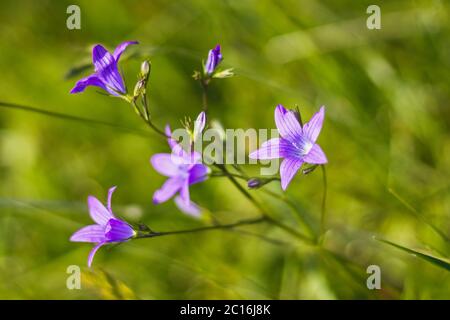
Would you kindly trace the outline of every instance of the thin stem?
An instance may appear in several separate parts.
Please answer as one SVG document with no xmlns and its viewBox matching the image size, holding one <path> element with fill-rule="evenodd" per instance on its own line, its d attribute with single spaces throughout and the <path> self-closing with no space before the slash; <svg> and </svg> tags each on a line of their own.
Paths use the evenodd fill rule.
<svg viewBox="0 0 450 320">
<path fill-rule="evenodd" d="M 150 121 L 150 117 L 148 105 L 147 101 L 147 97 L 146 93 L 144 93 L 141 98 L 143 106 L 144 106 L 144 111 L 145 119 L 148 121 L 146 122 Z"/>
<path fill-rule="evenodd" d="M 280 228 L 297 238 L 309 244 L 314 244 L 314 241 L 312 240 L 308 237 L 300 233 L 294 229 L 289 226 L 284 224 L 277 220 L 269 216 L 266 216 L 267 221 L 272 224 Z"/>
<path fill-rule="evenodd" d="M 322 244 L 324 240 L 325 226 L 326 207 L 327 191 L 327 179 L 325 165 L 321 165 L 322 170 L 323 184 L 323 193 L 321 209 L 320 230 L 320 244 Z"/>
<path fill-rule="evenodd" d="M 265 189 L 261 189 L 263 192 L 275 198 L 284 202 L 295 211 L 298 212 L 298 210 L 294 203 L 284 196 Z M 215 172 L 209 177 L 224 177 L 229 176 L 248 181 L 248 177 L 241 175 L 228 172 L 228 174 L 224 174 L 223 172 Z M 310 235 L 314 237 L 314 231 L 311 225 L 307 222 L 306 223 L 306 219 L 302 216 L 301 221 L 307 228 Z M 273 181 L 279 181 L 280 179 L 276 177 L 272 177 L 274 178 L 270 178 L 270 182 Z"/>
<path fill-rule="evenodd" d="M 228 175 L 226 175 L 221 172 L 212 172 L 210 175 L 211 178 L 216 177 L 225 177 Z M 243 176 L 239 174 L 229 173 L 229 175 L 239 179 L 246 180 L 248 180 L 248 178 Z"/>
<path fill-rule="evenodd" d="M 55 112 L 43 109 L 12 103 L 4 102 L 0 101 L 0 107 L 16 110 L 20 110 L 34 113 L 40 115 L 51 117 L 59 119 L 79 122 L 87 124 L 99 125 L 113 128 L 118 129 L 122 131 L 127 132 L 138 134 L 142 136 L 148 136 L 148 131 L 133 128 L 129 128 L 118 125 L 104 121 L 86 118 L 76 116 L 62 113 Z"/>
<path fill-rule="evenodd" d="M 280 178 L 278 177 L 263 178 L 261 177 L 254 177 L 252 178 L 262 179 L 260 180 L 264 182 L 264 185 L 270 182 L 275 181 L 280 181 Z M 239 174 L 229 172 L 228 174 L 233 177 L 247 181 L 250 179 L 249 177 Z M 228 175 L 226 175 L 221 172 L 212 172 L 210 175 L 211 178 L 218 177 L 225 177 Z"/>
<path fill-rule="evenodd" d="M 158 134 L 164 137 L 165 138 L 170 138 L 166 133 L 154 125 L 149 116 L 146 117 L 139 108 L 135 100 L 133 100 L 130 102 L 136 112 L 145 123 L 153 130 Z M 148 114 L 148 107 L 147 102 L 146 102 L 145 102 L 144 107 L 145 112 Z M 142 100 L 146 101 L 146 98 Z"/>
<path fill-rule="evenodd" d="M 147 233 L 138 233 L 135 239 L 146 238 L 150 238 L 154 237 L 163 236 L 193 233 L 202 232 L 215 230 L 228 229 L 232 229 L 241 226 L 261 223 L 267 221 L 267 219 L 264 215 L 260 217 L 251 219 L 241 220 L 233 223 L 227 224 L 215 225 L 182 230 L 163 232 L 157 232 L 151 231 Z"/>
<path fill-rule="evenodd" d="M 238 190 L 258 208 L 263 216 L 265 217 L 266 221 L 282 229 L 290 234 L 295 237 L 310 244 L 313 244 L 313 241 L 309 238 L 290 227 L 271 217 L 264 207 L 243 187 L 239 184 L 233 175 L 228 171 L 224 165 L 215 164 L 215 166 L 219 168 L 228 179 L 235 185 Z"/>
<path fill-rule="evenodd" d="M 157 127 L 149 120 L 145 122 L 147 123 L 147 125 L 151 128 L 157 133 L 161 136 L 165 138 L 170 138 L 166 133 Z"/>
<path fill-rule="evenodd" d="M 203 111 L 206 113 L 208 109 L 208 105 L 207 92 L 208 85 L 206 81 L 204 80 L 200 80 L 201 85 L 202 89 L 202 101 Z"/>
<path fill-rule="evenodd" d="M 306 215 L 298 209 L 296 204 L 290 199 L 283 194 L 280 194 L 264 188 L 262 188 L 261 191 L 266 194 L 278 200 L 282 201 L 288 206 L 295 212 L 298 214 L 294 216 L 307 228 L 308 232 L 312 237 L 316 237 L 315 233 L 316 233 L 314 229 L 311 221 L 311 217 Z"/>
<path fill-rule="evenodd" d="M 254 237 L 266 242 L 270 243 L 274 245 L 284 246 L 285 247 L 291 245 L 287 242 L 283 241 L 269 237 L 256 233 L 245 230 L 237 229 L 230 229 L 227 231 L 229 231 L 241 234 L 245 236 Z"/>
</svg>

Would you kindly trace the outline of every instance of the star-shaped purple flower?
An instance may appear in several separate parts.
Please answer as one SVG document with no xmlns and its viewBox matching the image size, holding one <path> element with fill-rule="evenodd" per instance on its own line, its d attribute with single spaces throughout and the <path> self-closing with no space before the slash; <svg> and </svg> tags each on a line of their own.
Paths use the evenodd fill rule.
<svg viewBox="0 0 450 320">
<path fill-rule="evenodd" d="M 217 45 L 217 46 L 209 51 L 208 57 L 204 67 L 206 75 L 211 75 L 215 70 L 220 62 L 221 62 L 223 58 L 221 53 L 221 49 L 220 45 Z"/>
<path fill-rule="evenodd" d="M 189 186 L 203 181 L 207 179 L 208 167 L 201 163 L 201 154 L 195 151 L 186 152 L 173 138 L 167 138 L 169 145 L 172 150 L 172 154 L 164 153 L 156 154 L 151 157 L 150 161 L 155 170 L 168 178 L 161 188 L 156 191 L 153 196 L 153 203 L 158 204 L 166 201 L 176 194 L 179 193 L 174 199 L 175 203 L 180 210 L 193 216 L 199 216 L 201 210 L 198 206 L 190 200 Z M 196 120 L 194 130 L 194 136 L 198 136 L 204 128 L 206 119 L 203 111 Z M 166 136 L 171 137 L 171 131 L 169 126 L 166 126 Z"/>
<path fill-rule="evenodd" d="M 109 53 L 100 43 L 93 48 L 93 62 L 95 70 L 95 73 L 78 81 L 70 93 L 78 93 L 83 91 L 88 86 L 96 86 L 103 89 L 112 95 L 117 96 L 125 94 L 126 90 L 122 77 L 118 69 L 118 62 L 121 55 L 127 47 L 128 45 L 137 44 L 137 41 L 127 41 L 122 43 L 115 49 L 113 54 Z"/>
<path fill-rule="evenodd" d="M 275 110 L 275 122 L 278 130 L 281 137 L 271 139 L 263 143 L 260 148 L 250 154 L 250 158 L 255 159 L 269 159 L 284 158 L 280 166 L 281 187 L 284 191 L 303 163 L 316 164 L 323 164 L 327 163 L 327 159 L 324 153 L 320 147 L 316 142 L 323 123 L 325 110 L 323 105 L 318 112 L 314 114 L 310 121 L 302 126 L 293 111 L 286 110 L 282 105 L 278 105 Z"/>
<path fill-rule="evenodd" d="M 77 231 L 71 236 L 70 241 L 77 242 L 88 242 L 96 244 L 88 256 L 88 265 L 90 268 L 95 254 L 100 247 L 106 244 L 126 241 L 135 236 L 137 234 L 132 227 L 127 223 L 115 217 L 111 208 L 111 198 L 116 187 L 110 188 L 108 193 L 107 208 L 96 198 L 92 196 L 88 196 L 88 206 L 90 215 L 96 224 L 86 226 Z"/>
</svg>

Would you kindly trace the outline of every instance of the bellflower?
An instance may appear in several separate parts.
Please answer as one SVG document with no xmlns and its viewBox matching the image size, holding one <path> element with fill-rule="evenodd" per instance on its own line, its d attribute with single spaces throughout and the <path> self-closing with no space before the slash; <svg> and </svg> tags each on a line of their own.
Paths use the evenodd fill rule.
<svg viewBox="0 0 450 320">
<path fill-rule="evenodd" d="M 132 227 L 126 222 L 115 217 L 112 211 L 111 204 L 112 195 L 116 187 L 111 187 L 108 193 L 107 208 L 96 198 L 92 196 L 88 196 L 88 206 L 90 215 L 96 224 L 86 226 L 77 231 L 71 236 L 70 241 L 77 242 L 86 242 L 95 243 L 94 247 L 91 251 L 88 257 L 88 266 L 91 266 L 94 256 L 98 249 L 105 244 L 123 242 L 128 240 L 136 235 L 136 233 Z"/>
<path fill-rule="evenodd" d="M 166 134 L 168 137 L 168 143 L 173 153 L 164 153 L 156 154 L 151 157 L 150 161 L 155 170 L 168 178 L 161 188 L 156 191 L 153 196 L 153 203 L 158 204 L 166 201 L 178 193 L 174 200 L 178 208 L 182 211 L 193 216 L 199 216 L 200 212 L 200 208 L 190 200 L 189 186 L 203 181 L 207 179 L 208 167 L 201 163 L 201 154 L 195 151 L 185 151 L 171 136 L 170 126 L 166 126 Z M 194 128 L 194 137 L 199 135 L 204 128 L 206 119 L 203 111 L 196 120 Z"/>
<path fill-rule="evenodd" d="M 139 43 L 136 41 L 126 41 L 117 46 L 112 55 L 100 43 L 93 48 L 93 63 L 95 70 L 95 72 L 89 76 L 79 80 L 70 92 L 71 94 L 82 92 L 88 86 L 96 86 L 103 89 L 112 95 L 119 96 L 126 93 L 126 89 L 121 75 L 118 69 L 118 62 L 121 55 L 127 47 L 127 46 Z"/>
<path fill-rule="evenodd" d="M 284 191 L 294 176 L 301 167 L 303 163 L 318 164 L 323 164 L 327 163 L 327 159 L 324 153 L 316 141 L 321 130 L 324 118 L 325 109 L 322 105 L 319 112 L 315 113 L 308 123 L 305 123 L 302 127 L 297 117 L 293 111 L 286 110 L 282 105 L 278 105 L 275 110 L 275 121 L 280 137 L 271 139 L 263 143 L 260 148 L 250 154 L 250 158 L 255 159 L 270 159 L 283 158 L 280 168 L 281 186 Z"/>
<path fill-rule="evenodd" d="M 221 62 L 223 58 L 221 53 L 221 49 L 220 45 L 217 45 L 217 46 L 209 51 L 208 57 L 204 67 L 205 72 L 207 75 L 211 75 L 215 70 L 220 62 Z"/>
</svg>

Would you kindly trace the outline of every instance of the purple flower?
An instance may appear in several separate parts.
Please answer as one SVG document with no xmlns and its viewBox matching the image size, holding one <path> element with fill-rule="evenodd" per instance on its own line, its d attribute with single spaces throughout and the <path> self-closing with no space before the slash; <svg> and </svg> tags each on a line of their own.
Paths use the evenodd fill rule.
<svg viewBox="0 0 450 320">
<path fill-rule="evenodd" d="M 184 212 L 193 216 L 199 216 L 200 212 L 200 208 L 190 200 L 189 186 L 203 181 L 207 179 L 208 167 L 201 163 L 201 154 L 195 151 L 186 152 L 173 138 L 167 138 L 169 145 L 172 150 L 172 154 L 166 153 L 155 154 L 151 157 L 150 161 L 155 170 L 168 178 L 161 188 L 156 191 L 153 196 L 153 203 L 158 204 L 166 201 L 178 193 L 174 200 L 179 209 Z M 194 131 L 197 135 L 204 129 L 206 119 L 205 115 L 202 111 L 195 123 Z M 171 131 L 169 126 L 166 126 L 166 136 L 171 137 Z"/>
<path fill-rule="evenodd" d="M 108 193 L 107 208 L 96 198 L 92 196 L 88 196 L 88 206 L 90 215 L 96 224 L 86 226 L 77 231 L 71 236 L 70 241 L 77 242 L 88 242 L 96 244 L 88 256 L 88 266 L 91 266 L 94 256 L 98 249 L 102 246 L 109 243 L 122 242 L 134 237 L 137 234 L 129 224 L 115 217 L 111 208 L 111 198 L 116 187 L 110 188 Z"/>
<path fill-rule="evenodd" d="M 118 62 L 121 55 L 127 47 L 128 45 L 137 44 L 137 41 L 129 41 L 121 43 L 115 50 L 113 54 L 109 53 L 102 45 L 98 44 L 93 49 L 93 63 L 95 68 L 95 72 L 89 76 L 79 80 L 70 92 L 71 94 L 82 92 L 88 86 L 97 86 L 107 91 L 112 95 L 117 96 L 125 94 L 126 90 L 122 77 L 118 70 Z"/>
<path fill-rule="evenodd" d="M 221 62 L 223 58 L 221 52 L 221 48 L 218 44 L 215 48 L 210 50 L 208 56 L 207 60 L 204 67 L 205 72 L 207 75 L 211 75 L 215 70 L 219 63 Z"/>
<path fill-rule="evenodd" d="M 309 122 L 302 127 L 293 111 L 286 110 L 282 105 L 278 105 L 275 110 L 275 122 L 279 133 L 281 137 L 268 140 L 261 145 L 261 148 L 251 153 L 249 158 L 256 159 L 267 159 L 284 158 L 281 164 L 280 168 L 281 186 L 284 191 L 303 163 L 318 164 L 323 164 L 327 163 L 327 159 L 324 153 L 316 141 L 321 130 L 324 118 L 325 109 L 322 105 L 319 112 L 315 113 Z"/>
</svg>

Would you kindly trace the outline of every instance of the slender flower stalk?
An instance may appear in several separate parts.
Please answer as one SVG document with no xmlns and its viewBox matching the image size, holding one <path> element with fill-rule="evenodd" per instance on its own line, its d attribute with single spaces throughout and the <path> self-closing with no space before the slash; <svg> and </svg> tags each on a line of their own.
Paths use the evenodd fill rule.
<svg viewBox="0 0 450 320">
<path fill-rule="evenodd" d="M 175 235 L 191 233 L 196 233 L 200 232 L 216 230 L 225 229 L 233 229 L 241 226 L 261 223 L 267 221 L 266 217 L 262 216 L 254 218 L 250 219 L 242 220 L 232 223 L 228 224 L 221 224 L 209 226 L 201 227 L 190 229 L 172 231 L 164 232 L 159 232 L 151 231 L 138 233 L 136 239 L 157 237 L 160 236 Z"/>
<path fill-rule="evenodd" d="M 258 208 L 262 215 L 266 218 L 267 222 L 272 224 L 282 229 L 293 236 L 302 241 L 309 244 L 313 244 L 313 241 L 308 237 L 302 234 L 296 230 L 271 217 L 271 215 L 267 212 L 266 208 L 262 205 L 243 187 L 239 183 L 236 179 L 227 169 L 224 165 L 215 164 L 216 167 L 220 169 L 223 173 L 242 194 Z"/>
<path fill-rule="evenodd" d="M 320 233 L 320 238 L 319 243 L 322 244 L 324 240 L 325 226 L 326 207 L 327 191 L 327 182 L 326 169 L 324 165 L 321 165 L 322 170 L 323 184 L 323 195 L 321 209 L 321 217 L 320 224 L 321 228 Z"/>
<path fill-rule="evenodd" d="M 112 211 L 111 202 L 112 195 L 116 188 L 115 186 L 109 189 L 108 195 L 107 208 L 96 198 L 92 196 L 88 196 L 88 205 L 90 216 L 96 224 L 86 226 L 77 231 L 71 236 L 70 241 L 77 242 L 89 242 L 95 244 L 88 257 L 88 266 L 90 267 L 97 250 L 102 246 L 109 243 L 117 243 L 126 241 L 136 236 L 136 232 L 129 224 L 122 220 L 117 218 Z"/>
</svg>

